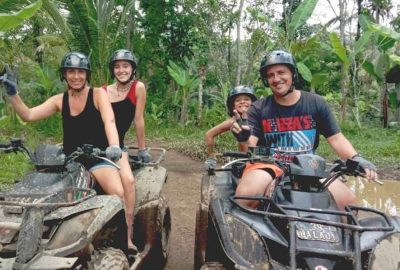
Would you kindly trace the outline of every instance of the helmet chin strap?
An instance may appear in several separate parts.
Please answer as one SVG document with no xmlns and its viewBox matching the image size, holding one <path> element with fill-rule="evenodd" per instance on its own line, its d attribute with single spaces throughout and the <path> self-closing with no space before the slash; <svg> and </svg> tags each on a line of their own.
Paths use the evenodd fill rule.
<svg viewBox="0 0 400 270">
<path fill-rule="evenodd" d="M 292 93 L 295 87 L 295 79 L 293 73 L 292 76 L 292 83 L 290 87 L 286 93 L 282 96 L 281 96 L 282 98 L 285 97 L 291 93 Z"/>
<path fill-rule="evenodd" d="M 280 97 L 284 97 L 288 95 L 293 92 L 294 88 L 294 83 L 292 83 L 290 87 L 286 93 L 282 96 Z"/>
<path fill-rule="evenodd" d="M 116 79 L 118 82 L 119 83 L 123 85 L 125 85 L 129 83 L 132 79 L 130 77 L 129 79 L 125 81 L 120 81 L 117 77 Z"/>
<path fill-rule="evenodd" d="M 70 89 L 78 93 L 80 93 L 86 86 L 86 82 L 81 86 L 83 87 L 78 88 L 74 88 L 68 83 L 67 82 L 68 88 L 69 89 Z"/>
<path fill-rule="evenodd" d="M 114 74 L 116 80 L 121 84 L 123 85 L 127 84 L 133 80 L 135 79 L 135 70 L 133 70 L 131 75 L 128 80 L 124 81 L 120 81 Z"/>
</svg>

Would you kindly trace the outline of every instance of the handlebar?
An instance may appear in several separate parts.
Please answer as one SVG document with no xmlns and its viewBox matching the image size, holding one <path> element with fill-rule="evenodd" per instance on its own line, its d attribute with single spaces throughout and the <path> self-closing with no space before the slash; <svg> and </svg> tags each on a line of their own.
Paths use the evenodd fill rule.
<svg viewBox="0 0 400 270">
<path fill-rule="evenodd" d="M 9 143 L 0 143 L 0 148 L 2 149 L 6 149 L 10 147 L 12 145 Z"/>
<path fill-rule="evenodd" d="M 147 163 L 145 163 L 140 160 L 132 159 L 130 157 L 130 162 L 132 162 L 139 165 L 150 166 L 154 167 L 159 165 L 164 159 L 166 154 L 166 149 L 158 147 L 149 147 L 147 148 L 149 152 L 159 152 L 158 158 L 154 161 L 151 161 Z M 130 150 L 137 150 L 140 148 L 136 146 L 127 146 L 127 149 Z M 131 152 L 128 153 L 130 153 L 129 156 L 131 157 L 135 157 L 136 155 Z"/>
<path fill-rule="evenodd" d="M 249 152 L 230 151 L 225 151 L 227 152 L 224 152 L 222 156 L 225 157 L 242 158 L 249 158 L 251 157 L 251 153 Z"/>
<path fill-rule="evenodd" d="M 11 137 L 10 142 L 4 143 L 0 143 L 0 150 L 6 153 L 8 153 L 15 152 L 13 153 L 19 152 L 23 152 L 32 160 L 33 157 L 32 152 L 28 147 L 24 145 L 23 141 L 19 138 L 12 138 Z"/>
<path fill-rule="evenodd" d="M 223 157 L 232 157 L 236 159 L 221 167 L 223 170 L 233 163 L 246 161 L 251 162 L 273 163 L 284 170 L 286 176 L 297 176 L 304 177 L 310 174 L 312 177 L 319 177 L 318 173 L 314 176 L 313 173 L 314 168 L 307 168 L 307 163 L 305 161 L 298 163 L 294 160 L 293 162 L 282 161 L 273 159 L 270 155 L 270 148 L 264 147 L 253 147 L 255 148 L 250 148 L 248 152 L 228 151 L 223 153 Z M 349 159 L 345 161 L 337 160 L 330 169 L 331 175 L 327 178 L 322 177 L 321 179 L 325 179 L 322 184 L 323 186 L 327 187 L 335 180 L 342 175 L 366 177 L 365 170 L 360 166 L 358 161 Z M 381 185 L 384 183 L 376 179 L 375 182 Z M 300 155 L 295 156 L 300 158 Z M 218 171 L 218 168 L 213 170 Z"/>
<path fill-rule="evenodd" d="M 93 146 L 93 145 L 86 144 L 81 147 L 79 147 L 73 152 L 69 156 L 65 157 L 64 165 L 66 165 L 70 162 L 75 160 L 80 157 L 83 156 L 90 158 L 98 158 L 106 161 L 113 165 L 115 168 L 120 169 L 120 167 L 114 162 L 106 158 L 106 153 L 102 150 Z M 0 150 L 6 153 L 17 152 L 25 152 L 28 156 L 30 158 L 31 162 L 35 164 L 35 158 L 30 149 L 26 146 L 24 144 L 22 140 L 18 138 L 13 138 L 7 143 L 0 143 Z"/>
<path fill-rule="evenodd" d="M 364 176 L 364 168 L 360 167 L 358 162 L 351 159 L 349 159 L 345 161 L 340 160 L 336 160 L 330 170 L 333 173 L 337 173 L 354 176 Z"/>
<path fill-rule="evenodd" d="M 358 162 L 351 159 L 349 159 L 345 161 L 345 162 L 341 160 L 336 160 L 333 165 L 330 171 L 337 174 L 343 175 L 355 176 L 359 176 L 365 178 L 367 178 L 365 174 L 365 170 L 360 166 Z M 373 181 L 381 185 L 385 184 L 383 182 L 376 179 Z"/>
<path fill-rule="evenodd" d="M 66 164 L 82 156 L 90 158 L 98 158 L 104 160 L 108 162 L 116 168 L 119 169 L 121 167 L 111 160 L 107 158 L 106 157 L 106 152 L 89 144 L 85 144 L 81 147 L 79 147 L 67 157 L 66 156 L 66 160 L 65 164 Z"/>
</svg>

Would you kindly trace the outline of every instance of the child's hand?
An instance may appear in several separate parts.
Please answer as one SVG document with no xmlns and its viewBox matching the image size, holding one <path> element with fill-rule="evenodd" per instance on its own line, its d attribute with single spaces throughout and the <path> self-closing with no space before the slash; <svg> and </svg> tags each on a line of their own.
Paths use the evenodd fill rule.
<svg viewBox="0 0 400 270">
<path fill-rule="evenodd" d="M 241 116 L 237 111 L 238 110 L 233 110 L 234 114 L 235 122 L 231 125 L 231 130 L 233 134 L 239 142 L 246 142 L 249 138 L 251 134 L 251 129 L 248 123 L 247 113 L 248 112 L 244 111 Z"/>
</svg>

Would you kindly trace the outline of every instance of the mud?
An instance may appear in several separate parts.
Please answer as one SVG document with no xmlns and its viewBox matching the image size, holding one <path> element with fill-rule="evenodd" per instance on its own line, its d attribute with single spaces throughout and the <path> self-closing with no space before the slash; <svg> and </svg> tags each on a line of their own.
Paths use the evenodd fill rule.
<svg viewBox="0 0 400 270">
<path fill-rule="evenodd" d="M 165 159 L 161 164 L 167 169 L 168 175 L 168 179 L 164 189 L 166 196 L 169 200 L 169 205 L 171 209 L 172 225 L 170 253 L 167 264 L 165 269 L 170 270 L 189 270 L 193 269 L 194 238 L 195 223 L 196 207 L 200 200 L 200 185 L 203 163 L 192 159 L 180 153 L 173 150 L 168 150 Z M 400 170 L 380 170 L 380 179 L 400 180 Z M 153 146 L 162 146 L 162 143 L 157 143 Z"/>
<path fill-rule="evenodd" d="M 191 159 L 175 151 L 167 151 L 166 160 L 161 163 L 166 168 L 168 173 L 168 179 L 164 189 L 166 196 L 169 200 L 169 205 L 171 210 L 172 224 L 172 229 L 170 243 L 170 252 L 166 267 L 167 270 L 188 270 L 193 269 L 195 218 L 197 205 L 200 201 L 200 186 L 201 174 L 203 163 Z"/>
</svg>

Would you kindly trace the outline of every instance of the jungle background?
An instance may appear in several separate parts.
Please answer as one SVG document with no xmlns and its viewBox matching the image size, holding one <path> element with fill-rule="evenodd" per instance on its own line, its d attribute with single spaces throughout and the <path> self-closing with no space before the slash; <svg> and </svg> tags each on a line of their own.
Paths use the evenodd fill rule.
<svg viewBox="0 0 400 270">
<path fill-rule="evenodd" d="M 0 0 L 0 71 L 5 64 L 19 67 L 19 93 L 29 106 L 35 106 L 55 94 L 65 90 L 65 84 L 60 81 L 59 67 L 62 56 L 69 50 L 79 51 L 89 55 L 92 69 L 91 85 L 100 86 L 111 82 L 108 65 L 111 54 L 115 49 L 124 48 L 132 50 L 138 59 L 137 78 L 145 83 L 148 93 L 146 108 L 146 140 L 156 140 L 166 147 L 175 149 L 199 160 L 206 160 L 206 148 L 203 138 L 205 131 L 227 118 L 225 103 L 229 90 L 238 84 L 254 86 L 258 97 L 269 95 L 271 91 L 262 85 L 258 71 L 261 58 L 271 49 L 284 49 L 290 51 L 296 58 L 304 90 L 314 92 L 324 97 L 331 107 L 345 134 L 361 154 L 377 164 L 381 173 L 400 175 L 400 69 L 400 2 L 396 0 L 226 0 L 96 0 L 55 1 Z M 4 89 L 0 85 L 0 141 L 5 141 L 12 137 L 21 137 L 33 147 L 39 143 L 47 142 L 56 143 L 61 141 L 62 131 L 60 115 L 35 123 L 25 123 L 18 118 L 7 102 Z M 10 183 L 23 174 L 30 166 L 23 157 L 16 155 L 0 155 L 0 184 Z M 331 9 L 332 19 L 323 23 L 310 20 L 316 13 L 316 7 L 322 3 Z M 225 133 L 216 142 L 218 151 L 236 148 L 233 136 Z M 323 139 L 317 153 L 331 160 L 336 158 Z M 135 138 L 134 132 L 129 134 L 131 140 Z"/>
</svg>

